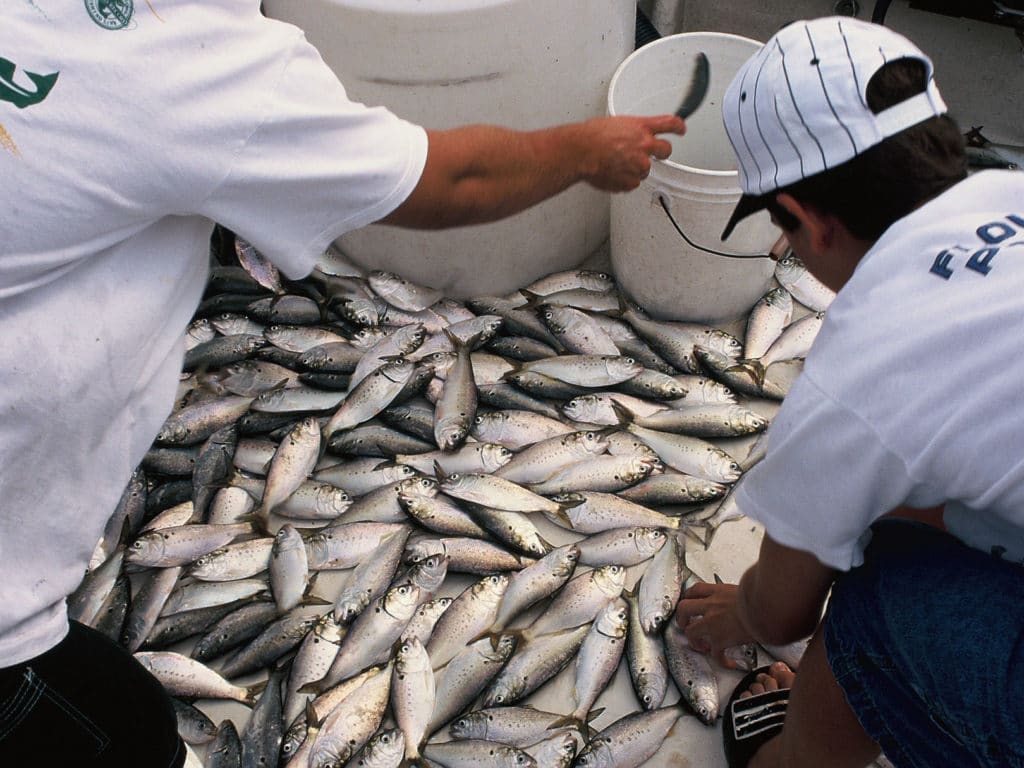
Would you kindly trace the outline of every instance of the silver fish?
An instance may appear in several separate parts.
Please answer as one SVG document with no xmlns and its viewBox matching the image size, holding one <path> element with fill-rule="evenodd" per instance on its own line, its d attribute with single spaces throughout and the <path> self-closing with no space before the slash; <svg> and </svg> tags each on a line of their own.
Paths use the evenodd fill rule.
<svg viewBox="0 0 1024 768">
<path fill-rule="evenodd" d="M 182 566 L 193 562 L 200 557 L 228 544 L 240 536 L 252 532 L 252 526 L 248 522 L 222 526 L 208 525 L 181 525 L 149 532 L 144 534 L 132 542 L 125 555 L 125 562 L 140 566 L 159 567 Z"/>
<path fill-rule="evenodd" d="M 733 404 L 713 405 L 699 405 L 668 409 L 646 416 L 634 414 L 633 419 L 634 424 L 652 429 L 689 435 L 697 437 L 738 437 L 764 431 L 768 427 L 769 419 L 743 406 Z"/>
<path fill-rule="evenodd" d="M 618 355 L 578 355 L 561 355 L 556 357 L 521 363 L 520 370 L 526 370 L 546 375 L 566 383 L 585 387 L 609 386 L 621 383 L 638 375 L 644 367 L 631 358 Z"/>
<path fill-rule="evenodd" d="M 552 733 L 552 728 L 563 716 L 559 714 L 540 710 L 527 706 L 499 706 L 472 711 L 461 716 L 452 722 L 449 729 L 452 738 L 457 740 L 472 739 L 492 741 L 508 744 L 522 748 L 535 744 Z"/>
<path fill-rule="evenodd" d="M 350 574 L 347 584 L 341 591 L 335 601 L 334 616 L 339 623 L 348 624 L 374 600 L 384 593 L 395 574 L 401 561 L 401 557 L 410 532 L 410 528 L 402 528 L 382 538 L 372 557 L 367 557 L 357 564 Z"/>
<path fill-rule="evenodd" d="M 321 529 L 305 539 L 309 565 L 313 570 L 351 568 L 373 554 L 387 536 L 407 529 L 404 523 L 358 522 L 344 522 Z"/>
<path fill-rule="evenodd" d="M 426 474 L 433 473 L 435 461 L 445 473 L 492 473 L 498 471 L 512 460 L 514 454 L 507 448 L 496 443 L 474 442 L 465 444 L 453 450 L 445 451 L 432 451 L 420 454 L 399 454 L 394 457 L 395 462 L 406 465 Z"/>
<path fill-rule="evenodd" d="M 488 686 L 483 695 L 482 704 L 486 707 L 511 704 L 523 699 L 556 675 L 573 659 L 589 630 L 589 626 L 585 625 L 532 638 L 521 644 L 500 672 Z"/>
<path fill-rule="evenodd" d="M 665 544 L 667 537 L 664 529 L 644 527 L 615 529 L 592 535 L 577 543 L 580 550 L 580 563 L 596 567 L 617 564 L 625 566 L 636 565 L 654 556 Z"/>
<path fill-rule="evenodd" d="M 364 746 L 378 729 L 383 719 L 389 699 L 391 674 L 391 668 L 385 668 L 377 674 L 368 676 L 362 684 L 335 707 L 321 725 L 309 756 L 308 768 L 332 768 L 343 765 Z"/>
<path fill-rule="evenodd" d="M 581 503 L 548 517 L 553 523 L 578 533 L 593 534 L 618 528 L 645 526 L 670 529 L 678 527 L 679 522 L 677 518 L 669 516 L 627 499 L 618 494 L 592 491 L 586 491 L 570 494 L 557 494 L 551 498 L 562 503 L 581 499 Z"/>
<path fill-rule="evenodd" d="M 722 449 L 700 438 L 693 437 L 644 428 L 634 423 L 629 423 L 623 427 L 635 435 L 657 452 L 660 459 L 667 465 L 681 472 L 721 483 L 731 483 L 739 478 L 741 471 L 736 461 Z"/>
<path fill-rule="evenodd" d="M 205 665 L 179 653 L 165 651 L 151 652 L 139 651 L 134 654 L 135 659 L 160 681 L 164 688 L 170 695 L 191 698 L 203 698 L 230 699 L 251 706 L 267 684 L 262 682 L 246 687 L 231 684 L 220 675 Z"/>
<path fill-rule="evenodd" d="M 792 295 L 783 288 L 776 288 L 767 292 L 753 307 L 747 321 L 743 357 L 750 359 L 756 359 L 761 357 L 791 321 L 793 312 Z"/>
<path fill-rule="evenodd" d="M 278 531 L 274 538 L 269 565 L 269 578 L 272 594 L 281 613 L 285 613 L 296 607 L 301 601 L 309 582 L 309 574 L 308 559 L 305 545 L 301 535 L 291 524 L 285 524 Z"/>
<path fill-rule="evenodd" d="M 591 431 L 581 431 L 540 441 L 520 452 L 506 464 L 495 472 L 496 475 L 516 483 L 539 483 L 546 480 L 558 471 L 578 461 L 602 454 L 607 450 L 608 444 L 599 433 Z"/>
<path fill-rule="evenodd" d="M 407 760 L 419 760 L 421 747 L 429 733 L 428 727 L 435 704 L 435 680 L 430 658 L 418 639 L 412 638 L 400 643 L 395 653 L 394 671 L 391 687 L 391 705 L 395 720 L 405 738 L 405 756 Z"/>
<path fill-rule="evenodd" d="M 513 451 L 519 451 L 541 440 L 574 432 L 573 428 L 555 419 L 526 411 L 496 411 L 487 413 L 478 414 L 471 430 L 471 435 L 479 441 L 499 444 Z"/>
<path fill-rule="evenodd" d="M 473 583 L 459 594 L 438 621 L 426 648 L 435 669 L 442 667 L 454 658 L 468 642 L 478 637 L 494 623 L 500 602 L 509 584 L 509 576 L 505 574 L 493 574 Z"/>
<path fill-rule="evenodd" d="M 568 352 L 573 354 L 618 356 L 621 354 L 617 345 L 601 326 L 588 315 L 580 310 L 565 306 L 541 304 L 537 309 L 539 315 L 552 334 L 556 336 Z"/>
<path fill-rule="evenodd" d="M 353 758 L 349 764 L 357 768 L 399 768 L 404 757 L 405 749 L 405 738 L 400 729 L 388 729 L 381 731 L 367 742 L 362 751 Z"/>
<path fill-rule="evenodd" d="M 268 591 L 270 585 L 263 579 L 239 579 L 222 582 L 194 582 L 176 587 L 168 598 L 161 611 L 160 616 L 167 616 L 203 608 L 226 605 L 230 603 L 259 595 Z"/>
<path fill-rule="evenodd" d="M 548 275 L 533 282 L 524 289 L 535 294 L 543 296 L 562 291 L 581 289 L 599 292 L 605 292 L 613 290 L 615 286 L 614 278 L 608 273 L 592 270 L 579 269 L 558 272 Z"/>
<path fill-rule="evenodd" d="M 274 540 L 271 536 L 228 545 L 204 555 L 196 560 L 188 571 L 188 576 L 205 581 L 234 581 L 248 578 L 267 570 Z"/>
<path fill-rule="evenodd" d="M 627 662 L 631 680 L 636 695 L 644 710 L 656 709 L 662 705 L 667 689 L 670 675 L 661 638 L 648 632 L 642 625 L 638 599 L 635 591 L 625 591 L 624 595 L 630 607 L 627 649 Z"/>
<path fill-rule="evenodd" d="M 412 312 L 418 312 L 431 306 L 443 298 L 443 291 L 415 284 L 394 273 L 380 270 L 373 270 L 367 276 L 367 281 L 375 293 L 392 305 L 401 309 Z"/>
<path fill-rule="evenodd" d="M 321 692 L 373 664 L 382 652 L 386 652 L 401 635 L 420 602 L 420 589 L 414 585 L 404 584 L 391 589 L 357 617 L 342 642 L 341 648 L 330 669 L 320 683 L 312 686 L 314 691 Z"/>
<path fill-rule="evenodd" d="M 578 755 L 574 765 L 580 768 L 639 768 L 656 753 L 683 712 L 679 707 L 663 707 L 663 708 L 629 714 L 616 721 L 593 737 Z"/>
<path fill-rule="evenodd" d="M 264 519 L 279 505 L 291 496 L 314 469 L 321 447 L 321 431 L 317 420 L 310 415 L 298 423 L 281 442 L 273 456 L 266 477 L 266 486 L 263 490 L 263 498 L 257 513 Z"/>
<path fill-rule="evenodd" d="M 345 630 L 334 619 L 331 613 L 327 613 L 320 617 L 311 632 L 307 633 L 301 643 L 291 666 L 285 691 L 285 697 L 282 717 L 285 723 L 292 723 L 305 711 L 306 703 L 312 700 L 312 694 L 301 693 L 299 689 L 307 684 L 321 679 L 327 672 L 337 655 Z"/>
<path fill-rule="evenodd" d="M 346 395 L 341 405 L 323 428 L 324 438 L 328 440 L 336 431 L 356 426 L 368 420 L 385 408 L 392 402 L 413 375 L 416 366 L 410 361 L 400 359 L 384 364 L 362 381 Z"/>
<path fill-rule="evenodd" d="M 463 443 L 468 435 L 476 415 L 477 403 L 477 395 L 472 362 L 469 351 L 477 337 L 472 337 L 467 343 L 445 330 L 457 353 L 457 358 L 446 380 L 439 400 L 436 405 L 434 421 L 434 434 L 435 442 L 442 451 L 450 451 Z"/>
<path fill-rule="evenodd" d="M 546 610 L 531 623 L 521 634 L 526 640 L 543 635 L 589 624 L 606 605 L 621 595 L 625 580 L 625 569 L 618 564 L 599 567 L 571 578 L 557 594 Z"/>
<path fill-rule="evenodd" d="M 609 455 L 592 457 L 558 470 L 543 482 L 530 484 L 530 489 L 534 492 L 547 495 L 556 494 L 564 494 L 586 490 L 601 492 L 613 492 L 620 491 L 639 482 L 661 468 L 659 460 L 645 457 Z"/>
<path fill-rule="evenodd" d="M 482 765 L 493 766 L 493 768 L 536 768 L 536 761 L 526 753 L 512 746 L 490 742 L 465 740 L 449 742 L 427 744 L 422 753 L 430 760 L 440 763 L 448 768 L 478 768 Z"/>
<path fill-rule="evenodd" d="M 670 672 L 680 691 L 685 702 L 705 725 L 712 725 L 718 716 L 720 703 L 717 677 L 708 657 L 692 649 L 682 631 L 673 620 L 666 623 L 664 635 L 665 650 Z"/>
<path fill-rule="evenodd" d="M 499 635 L 493 638 L 487 637 L 469 644 L 463 649 L 446 665 L 435 672 L 435 704 L 428 728 L 428 733 L 433 733 L 470 705 L 498 673 L 512 655 L 516 646 L 515 638 L 510 635 Z"/>
<path fill-rule="evenodd" d="M 573 725 L 577 730 L 583 730 L 589 713 L 594 703 L 607 686 L 618 667 L 625 648 L 628 625 L 629 607 L 625 600 L 620 598 L 611 602 L 600 612 L 591 625 L 576 657 L 574 695 L 576 706 L 563 722 Z"/>
<path fill-rule="evenodd" d="M 775 276 L 781 286 L 791 293 L 801 304 L 816 312 L 823 312 L 828 308 L 835 297 L 835 293 L 813 276 L 800 259 L 790 251 L 776 263 Z"/>
<path fill-rule="evenodd" d="M 673 614 L 689 571 L 684 562 L 684 552 L 678 537 L 673 535 L 668 537 L 668 541 L 655 555 L 647 569 L 641 577 L 638 590 L 638 599 L 641 624 L 644 630 L 650 633 L 656 633 Z"/>
</svg>

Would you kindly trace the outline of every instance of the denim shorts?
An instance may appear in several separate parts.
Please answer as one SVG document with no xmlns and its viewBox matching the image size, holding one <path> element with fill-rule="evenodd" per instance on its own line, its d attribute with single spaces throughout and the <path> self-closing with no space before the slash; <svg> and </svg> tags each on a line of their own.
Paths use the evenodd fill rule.
<svg viewBox="0 0 1024 768">
<path fill-rule="evenodd" d="M 177 732 L 177 723 L 172 703 L 160 684 L 128 651 L 93 629 L 72 621 L 68 635 L 57 646 L 29 662 L 0 670 L 0 766 L 43 768 L 52 766 L 90 768 L 181 768 L 186 756 L 184 744 Z"/>
<path fill-rule="evenodd" d="M 841 576 L 835 583 L 823 627 L 825 650 L 833 672 L 861 724 L 895 766 L 921 768 L 991 766 L 1024 768 L 1024 567 L 968 547 L 949 534 L 919 523 L 887 520 L 876 522 L 863 565 Z"/>
</svg>

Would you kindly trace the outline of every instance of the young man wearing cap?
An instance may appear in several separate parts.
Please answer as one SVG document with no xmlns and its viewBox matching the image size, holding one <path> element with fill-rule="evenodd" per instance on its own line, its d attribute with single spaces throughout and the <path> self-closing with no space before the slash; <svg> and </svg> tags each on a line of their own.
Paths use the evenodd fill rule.
<svg viewBox="0 0 1024 768">
<path fill-rule="evenodd" d="M 766 207 L 813 274 L 838 292 L 806 364 L 770 429 L 767 457 L 744 477 L 736 493 L 740 508 L 766 528 L 759 558 L 737 585 L 699 585 L 686 592 L 676 615 L 693 646 L 720 656 L 722 649 L 752 640 L 780 645 L 814 634 L 796 675 L 780 664 L 741 681 L 724 714 L 723 732 L 729 766 L 864 766 L 882 751 L 896 766 L 1024 765 L 1024 565 L 1024 418 L 1016 369 L 1024 353 L 1024 174 L 992 170 L 966 177 L 962 138 L 939 96 L 928 57 L 893 31 L 847 18 L 823 18 L 786 26 L 740 69 L 723 102 L 724 123 L 738 158 L 744 196 L 725 233 L 742 217 Z"/>
</svg>

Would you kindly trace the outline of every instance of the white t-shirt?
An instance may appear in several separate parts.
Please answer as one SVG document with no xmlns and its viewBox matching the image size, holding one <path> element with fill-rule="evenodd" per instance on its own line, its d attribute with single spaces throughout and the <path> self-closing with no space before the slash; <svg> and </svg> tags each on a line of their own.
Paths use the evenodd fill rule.
<svg viewBox="0 0 1024 768">
<path fill-rule="evenodd" d="M 971 546 L 1016 562 L 1024 560 L 1024 173 L 1003 171 L 978 172 L 890 227 L 865 256 L 831 306 L 804 368 L 769 429 L 767 458 L 750 470 L 736 491 L 740 509 L 763 524 L 768 534 L 779 543 L 813 553 L 826 565 L 845 570 L 861 564 L 871 522 L 898 505 L 926 508 L 946 502 L 946 528 Z"/>
<path fill-rule="evenodd" d="M 27 660 L 58 643 L 66 631 L 65 598 L 82 579 L 88 559 L 131 474 L 171 409 L 183 355 L 182 335 L 205 287 L 213 220 L 247 238 L 293 279 L 306 275 L 334 237 L 386 216 L 408 196 L 422 173 L 427 151 L 426 132 L 384 110 L 356 105 L 297 28 L 261 17 L 257 2 L 158 0 L 152 4 L 122 0 L 36 0 L 4 3 L 0 40 L 0 530 L 0 668 Z"/>
</svg>

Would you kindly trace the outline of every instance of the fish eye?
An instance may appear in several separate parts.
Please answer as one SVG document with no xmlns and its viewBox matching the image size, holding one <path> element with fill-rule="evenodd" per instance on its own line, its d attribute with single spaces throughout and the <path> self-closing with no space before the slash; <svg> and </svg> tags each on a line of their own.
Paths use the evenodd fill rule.
<svg viewBox="0 0 1024 768">
<path fill-rule="evenodd" d="M 484 420 L 482 416 L 478 416 L 474 419 L 474 423 L 479 424 L 483 424 Z"/>
</svg>

